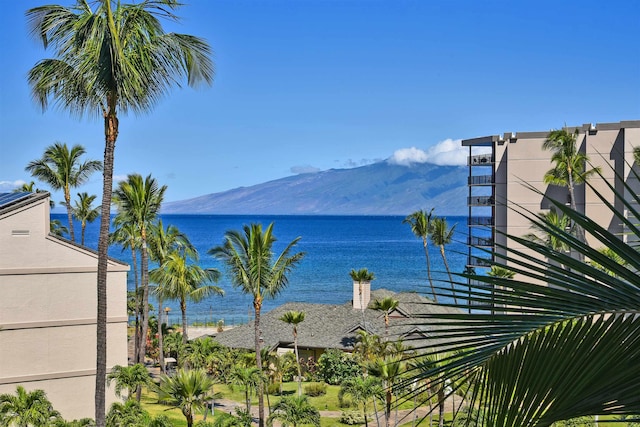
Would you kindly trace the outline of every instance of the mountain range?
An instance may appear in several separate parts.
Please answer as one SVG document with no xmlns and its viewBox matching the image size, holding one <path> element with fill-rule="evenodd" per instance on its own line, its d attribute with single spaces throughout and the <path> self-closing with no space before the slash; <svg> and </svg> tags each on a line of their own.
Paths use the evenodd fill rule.
<svg viewBox="0 0 640 427">
<path fill-rule="evenodd" d="M 162 214 L 203 214 L 314 215 L 406 215 L 416 210 L 434 208 L 438 215 L 467 215 L 467 169 L 460 166 L 441 166 L 425 163 L 402 166 L 383 161 L 364 166 L 347 169 L 332 169 L 320 172 L 295 175 L 247 187 L 242 187 L 222 192 L 209 194 L 185 200 L 163 203 Z"/>
</svg>

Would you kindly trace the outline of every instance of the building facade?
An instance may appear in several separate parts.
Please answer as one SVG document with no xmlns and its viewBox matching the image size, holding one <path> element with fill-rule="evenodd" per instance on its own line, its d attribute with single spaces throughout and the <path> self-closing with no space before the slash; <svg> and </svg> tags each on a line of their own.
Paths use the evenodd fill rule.
<svg viewBox="0 0 640 427">
<path fill-rule="evenodd" d="M 49 193 L 0 193 L 0 321 L 0 393 L 14 393 L 19 384 L 28 390 L 43 389 L 55 408 L 68 420 L 94 416 L 94 400 L 96 363 L 97 253 L 70 241 L 50 234 Z M 109 259 L 107 285 L 108 310 L 107 317 L 107 370 L 117 364 L 127 366 L 127 333 L 126 278 L 129 265 Z M 117 399 L 112 389 L 107 388 L 107 406 Z"/>
<path fill-rule="evenodd" d="M 568 188 L 544 184 L 543 179 L 545 173 L 552 168 L 551 152 L 541 149 L 549 131 L 508 133 L 465 140 L 461 144 L 469 149 L 468 166 L 468 267 L 476 269 L 489 267 L 496 256 L 507 252 L 503 248 L 523 250 L 505 236 L 522 236 L 532 232 L 530 221 L 522 215 L 524 211 L 535 214 L 549 211 L 551 199 L 570 203 Z M 634 166 L 633 149 L 640 146 L 640 120 L 614 123 L 588 124 L 576 127 L 566 127 L 569 132 L 578 131 L 576 146 L 580 151 L 587 154 L 590 160 L 587 168 L 600 167 L 604 180 L 594 176 L 589 182 L 594 188 L 584 185 L 577 185 L 575 195 L 577 209 L 612 232 L 626 239 L 625 228 L 606 205 L 596 195 L 597 190 L 620 211 L 628 212 L 603 180 L 610 182 L 627 200 L 631 200 L 622 182 L 627 183 L 636 194 L 640 193 L 638 181 L 630 171 Z M 587 242 L 594 240 L 587 235 Z"/>
</svg>

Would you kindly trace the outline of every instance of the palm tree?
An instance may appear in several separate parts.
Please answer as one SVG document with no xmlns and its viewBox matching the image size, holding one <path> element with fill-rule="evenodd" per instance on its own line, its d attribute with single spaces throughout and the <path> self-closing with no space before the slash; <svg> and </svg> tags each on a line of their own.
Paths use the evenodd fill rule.
<svg viewBox="0 0 640 427">
<path fill-rule="evenodd" d="M 388 340 L 389 316 L 389 314 L 397 308 L 399 304 L 399 301 L 391 297 L 386 297 L 380 300 L 375 300 L 373 305 L 373 309 L 384 312 L 385 331 L 385 335 Z"/>
<path fill-rule="evenodd" d="M 588 156 L 584 153 L 580 152 L 577 144 L 578 128 L 572 133 L 566 129 L 552 130 L 543 144 L 543 149 L 552 151 L 551 161 L 555 166 L 544 174 L 544 183 L 568 188 L 570 199 L 570 206 L 575 212 L 577 209 L 575 191 L 575 186 L 583 184 L 591 177 L 600 172 L 600 168 L 586 169 L 586 164 L 589 160 Z M 585 241 L 584 231 L 579 225 L 575 229 L 576 237 L 584 243 Z"/>
<path fill-rule="evenodd" d="M 116 396 L 120 397 L 122 395 L 122 391 L 126 390 L 127 394 L 127 400 L 132 400 L 134 399 L 139 402 L 139 397 L 135 397 L 137 388 L 144 386 L 148 386 L 152 384 L 151 378 L 145 366 L 141 364 L 135 364 L 131 366 L 123 366 L 117 365 L 113 367 L 111 373 L 108 374 L 107 381 L 110 385 L 111 381 L 115 381 L 115 390 Z"/>
<path fill-rule="evenodd" d="M 233 385 L 237 385 L 244 388 L 246 409 L 247 413 L 251 413 L 251 399 L 252 391 L 259 387 L 262 381 L 262 375 L 261 370 L 254 366 L 245 367 L 239 366 L 235 366 L 229 374 L 228 381 Z"/>
<path fill-rule="evenodd" d="M 137 262 L 138 256 L 137 254 L 141 247 L 140 237 L 135 224 L 129 219 L 125 213 L 119 213 L 113 219 L 114 230 L 109 236 L 109 244 L 121 244 L 123 252 L 127 248 L 131 250 L 132 266 L 134 281 L 134 288 L 135 308 L 134 312 L 135 320 L 134 347 L 134 360 L 138 361 L 141 344 L 141 336 L 139 331 L 141 326 L 140 321 L 140 317 L 142 309 L 139 281 L 138 268 Z"/>
<path fill-rule="evenodd" d="M 369 272 L 366 268 L 362 268 L 358 270 L 352 269 L 350 272 L 350 277 L 354 282 L 358 283 L 359 297 L 360 306 L 362 315 L 363 326 L 366 330 L 365 311 L 365 305 L 363 299 L 363 292 L 364 294 L 363 286 L 365 283 L 369 283 L 376 278 L 373 272 Z"/>
<path fill-rule="evenodd" d="M 359 376 L 350 378 L 342 382 L 338 396 L 340 402 L 345 396 L 349 395 L 355 404 L 361 404 L 365 423 L 365 426 L 368 427 L 367 405 L 368 401 L 377 397 L 376 394 L 379 384 L 379 379 L 373 376 L 361 377 Z"/>
<path fill-rule="evenodd" d="M 52 189 L 63 191 L 69 224 L 69 228 L 71 240 L 75 241 L 74 231 L 72 217 L 71 195 L 70 190 L 85 183 L 93 172 L 102 170 L 102 162 L 95 160 L 90 160 L 81 162 L 81 158 L 86 152 L 85 148 L 80 145 L 75 145 L 69 150 L 68 146 L 64 143 L 57 142 L 46 148 L 42 158 L 37 160 L 32 161 L 26 166 L 25 170 L 29 172 L 36 178 L 48 184 Z"/>
<path fill-rule="evenodd" d="M 402 356 L 395 355 L 377 359 L 367 364 L 367 369 L 369 374 L 380 379 L 385 393 L 385 419 L 386 427 L 390 427 L 391 410 L 394 391 L 397 383 L 406 370 L 407 364 Z"/>
<path fill-rule="evenodd" d="M 280 318 L 280 320 L 290 325 L 292 325 L 293 329 L 294 347 L 294 351 L 296 359 L 296 363 L 298 372 L 298 396 L 302 396 L 302 387 L 301 385 L 302 375 L 298 350 L 298 332 L 297 327 L 300 323 L 304 321 L 306 313 L 292 310 L 284 313 Z"/>
<path fill-rule="evenodd" d="M 64 234 L 69 232 L 68 228 L 67 227 L 63 225 L 61 221 L 57 219 L 54 219 L 50 220 L 50 233 L 57 236 L 63 236 Z"/>
<path fill-rule="evenodd" d="M 130 222 L 133 226 L 133 230 L 140 239 L 141 259 L 141 277 L 142 299 L 141 327 L 139 331 L 139 341 L 140 347 L 135 362 L 143 364 L 146 351 L 145 345 L 148 331 L 149 313 L 149 280 L 147 238 L 147 231 L 156 217 L 163 199 L 167 186 L 159 187 L 157 181 L 149 175 L 144 180 L 140 174 L 129 174 L 126 181 L 121 181 L 113 192 L 113 199 L 118 209 L 118 214 L 122 216 L 124 221 Z"/>
<path fill-rule="evenodd" d="M 44 48 L 53 48 L 55 58 L 42 60 L 29 71 L 28 80 L 35 98 L 44 110 L 53 102 L 79 117 L 101 115 L 104 121 L 105 149 L 100 234 L 98 248 L 97 300 L 98 311 L 97 316 L 96 423 L 98 427 L 104 427 L 106 360 L 106 290 L 108 246 L 114 152 L 119 130 L 119 112 L 147 113 L 175 85 L 184 77 L 191 87 L 203 82 L 210 84 L 213 79 L 214 70 L 210 55 L 210 47 L 204 40 L 188 35 L 164 32 L 160 19 L 179 20 L 174 13 L 182 4 L 173 0 L 126 4 L 118 1 L 115 11 L 110 0 L 101 0 L 90 3 L 97 7 L 93 11 L 87 1 L 77 0 L 76 5 L 70 8 L 51 4 L 26 11 L 32 34 L 42 42 Z"/>
<path fill-rule="evenodd" d="M 56 421 L 61 419 L 59 412 L 54 409 L 43 390 L 36 390 L 29 392 L 22 386 L 17 386 L 15 394 L 4 394 L 0 395 L 0 425 L 5 426 L 46 426 L 51 425 Z"/>
<path fill-rule="evenodd" d="M 296 238 L 288 244 L 279 255 L 274 256 L 273 249 L 273 243 L 277 240 L 273 234 L 273 222 L 263 231 L 262 224 L 253 224 L 243 226 L 243 233 L 236 231 L 228 231 L 225 235 L 225 241 L 223 245 L 211 249 L 208 253 L 227 265 L 233 286 L 240 288 L 242 292 L 253 296 L 253 305 L 255 314 L 254 327 L 254 336 L 256 359 L 256 366 L 262 371 L 260 335 L 260 314 L 264 299 L 274 298 L 288 285 L 288 273 L 304 258 L 305 252 L 291 253 L 293 248 L 301 238 Z M 263 387 L 261 382 L 258 387 L 259 421 L 259 426 L 264 427 L 264 412 Z"/>
<path fill-rule="evenodd" d="M 540 221 L 532 222 L 531 228 L 537 231 L 534 233 L 530 233 L 524 236 L 528 239 L 539 244 L 541 244 L 555 251 L 562 252 L 566 252 L 569 250 L 569 246 L 560 238 L 558 238 L 556 232 L 552 233 L 544 232 L 550 227 L 559 232 L 570 230 L 571 226 L 571 222 L 570 217 L 558 212 L 557 210 L 552 208 L 547 212 L 542 212 L 537 215 Z M 538 236 L 542 233 L 543 237 Z M 540 224 L 541 220 L 544 225 Z"/>
<path fill-rule="evenodd" d="M 181 409 L 182 412 L 186 419 L 188 427 L 193 427 L 194 416 L 195 412 L 201 410 L 205 409 L 213 394 L 214 381 L 202 370 L 184 370 L 180 369 L 172 376 L 162 375 L 160 381 L 158 388 L 158 397 L 161 402 Z"/>
<path fill-rule="evenodd" d="M 522 237 L 508 236 L 515 244 L 506 255 L 504 267 L 518 273 L 506 286 L 494 286 L 494 295 L 482 294 L 487 286 L 500 285 L 497 278 L 479 275 L 471 278 L 478 310 L 463 314 L 430 314 L 428 322 L 443 320 L 448 325 L 433 332 L 430 351 L 459 351 L 459 356 L 421 376 L 432 377 L 445 372 L 468 384 L 471 390 L 468 401 L 469 407 L 484 408 L 485 425 L 494 426 L 534 425 L 548 426 L 557 421 L 589 415 L 635 414 L 640 412 L 640 400 L 635 392 L 640 374 L 640 319 L 637 315 L 640 304 L 640 283 L 637 272 L 640 267 L 640 255 L 634 247 L 606 228 L 560 201 L 551 200 L 553 207 L 591 235 L 599 244 L 585 245 L 570 231 L 547 224 L 532 213 L 523 212 L 526 218 L 538 224 L 544 232 L 553 234 L 572 251 L 581 253 L 586 262 L 563 250 L 559 251 Z M 599 195 L 602 203 L 627 230 L 633 239 L 640 237 L 640 228 L 634 222 L 639 214 L 637 207 L 640 198 L 620 176 L 625 195 L 604 179 L 598 181 L 614 194 L 625 210 L 618 210 Z M 508 309 L 491 313 L 494 298 L 497 304 Z M 597 247 L 608 247 L 617 257 L 601 253 Z M 594 183 L 586 182 L 596 195 L 601 194 Z"/>
<path fill-rule="evenodd" d="M 493 265 L 487 273 L 488 276 L 492 277 L 501 278 L 512 279 L 514 278 L 516 273 L 502 266 L 494 265 Z"/>
<path fill-rule="evenodd" d="M 446 219 L 441 217 L 437 217 L 432 220 L 431 236 L 430 234 L 431 240 L 434 245 L 439 247 L 441 256 L 451 284 L 454 301 L 457 305 L 457 300 L 455 290 L 454 283 L 447 260 L 445 253 L 445 246 L 451 243 L 456 225 L 456 223 L 449 229 Z"/>
<path fill-rule="evenodd" d="M 409 224 L 414 235 L 422 240 L 426 259 L 426 261 L 428 280 L 431 288 L 434 301 L 437 302 L 437 296 L 431 275 L 430 257 L 429 256 L 428 243 L 432 228 L 431 222 L 432 220 L 433 208 L 428 212 L 421 210 L 412 213 L 405 218 L 402 222 Z"/>
<path fill-rule="evenodd" d="M 273 411 L 268 418 L 268 426 L 271 427 L 274 420 L 279 420 L 283 427 L 296 427 L 301 424 L 308 425 L 310 424 L 317 427 L 320 427 L 320 414 L 317 408 L 313 407 L 308 401 L 306 396 L 287 396 L 279 401 L 275 406 Z"/>
<path fill-rule="evenodd" d="M 36 192 L 41 192 L 35 187 L 35 183 L 36 182 L 32 181 L 29 183 L 23 183 L 22 186 L 16 188 L 11 191 L 14 193 L 18 193 L 25 192 L 29 193 Z"/>
<path fill-rule="evenodd" d="M 81 244 L 84 245 L 85 239 L 85 231 L 87 222 L 91 223 L 97 219 L 100 213 L 100 209 L 97 207 L 92 207 L 93 202 L 97 196 L 93 195 L 89 196 L 87 192 L 77 193 L 79 199 L 75 201 L 75 205 L 73 208 L 73 214 L 81 223 Z"/>
<path fill-rule="evenodd" d="M 166 298 L 179 300 L 182 317 L 182 332 L 184 345 L 188 340 L 187 319 L 186 314 L 187 306 L 186 304 L 187 300 L 198 302 L 211 295 L 223 295 L 224 291 L 217 286 L 206 284 L 210 282 L 218 282 L 220 275 L 219 271 L 214 269 L 202 269 L 199 265 L 191 263 L 188 254 L 178 251 L 174 251 L 166 256 L 163 264 L 159 267 L 151 272 L 151 277 L 153 281 L 162 285 L 159 291 Z"/>
<path fill-rule="evenodd" d="M 160 266 L 166 261 L 170 253 L 176 251 L 193 256 L 197 256 L 197 251 L 186 235 L 179 231 L 178 227 L 171 225 L 167 225 L 166 231 L 161 220 L 151 225 L 149 232 L 149 248 L 150 258 Z M 161 325 L 158 329 L 158 338 L 159 360 L 162 372 L 165 372 L 163 334 Z M 162 319 L 163 315 L 163 293 L 161 288 L 157 288 L 155 293 L 158 299 L 158 319 Z"/>
</svg>

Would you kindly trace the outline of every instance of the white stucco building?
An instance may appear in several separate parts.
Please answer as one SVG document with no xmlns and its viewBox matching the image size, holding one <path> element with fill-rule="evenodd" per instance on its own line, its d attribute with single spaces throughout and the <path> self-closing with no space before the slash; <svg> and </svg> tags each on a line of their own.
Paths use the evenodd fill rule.
<svg viewBox="0 0 640 427">
<path fill-rule="evenodd" d="M 0 193 L 0 393 L 14 393 L 17 386 L 22 384 L 27 390 L 40 389 L 44 390 L 56 409 L 68 420 L 94 416 L 95 369 L 96 365 L 97 252 L 62 238 L 50 234 L 49 193 Z M 107 371 L 116 364 L 127 365 L 127 333 L 126 278 L 129 265 L 110 259 L 108 264 Z M 107 389 L 107 408 L 116 398 L 112 390 Z"/>
</svg>

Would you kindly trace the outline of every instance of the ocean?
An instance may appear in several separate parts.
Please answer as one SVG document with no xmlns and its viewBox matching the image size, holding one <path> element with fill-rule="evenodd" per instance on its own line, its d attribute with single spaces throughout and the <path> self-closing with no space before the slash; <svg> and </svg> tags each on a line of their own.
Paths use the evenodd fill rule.
<svg viewBox="0 0 640 427">
<path fill-rule="evenodd" d="M 230 215 L 160 215 L 165 227 L 171 223 L 187 235 L 200 254 L 199 264 L 204 268 L 217 268 L 224 274 L 218 284 L 226 292 L 223 297 L 215 296 L 198 303 L 187 302 L 189 323 L 216 322 L 221 319 L 228 325 L 246 323 L 252 316 L 252 299 L 232 286 L 223 265 L 207 254 L 208 250 L 223 243 L 224 233 L 229 230 L 241 230 L 243 225 L 257 222 L 266 225 L 274 221 L 274 234 L 278 240 L 273 246 L 278 254 L 293 238 L 302 237 L 294 250 L 306 252 L 306 256 L 289 276 L 289 285 L 276 299 L 265 301 L 263 310 L 267 311 L 286 302 L 304 302 L 340 304 L 350 301 L 352 297 L 352 283 L 349 273 L 352 269 L 366 268 L 375 274 L 372 290 L 383 288 L 393 291 L 414 291 L 425 294 L 429 292 L 424 252 L 421 240 L 415 237 L 401 216 L 252 216 Z M 449 226 L 456 224 L 455 240 L 445 248 L 447 259 L 453 272 L 462 272 L 466 262 L 466 217 L 447 217 Z M 439 249 L 430 244 L 430 255 L 433 279 L 446 280 L 446 273 Z M 97 250 L 99 219 L 86 227 L 85 245 Z M 112 245 L 109 250 L 109 256 L 131 264 L 131 252 Z M 179 305 L 174 301 L 168 301 L 163 304 L 170 308 L 169 320 L 171 324 L 180 322 Z M 66 214 L 52 214 L 52 218 L 67 224 Z M 76 240 L 80 242 L 80 223 L 74 223 Z M 135 287 L 132 271 L 127 279 L 130 291 Z"/>
</svg>

